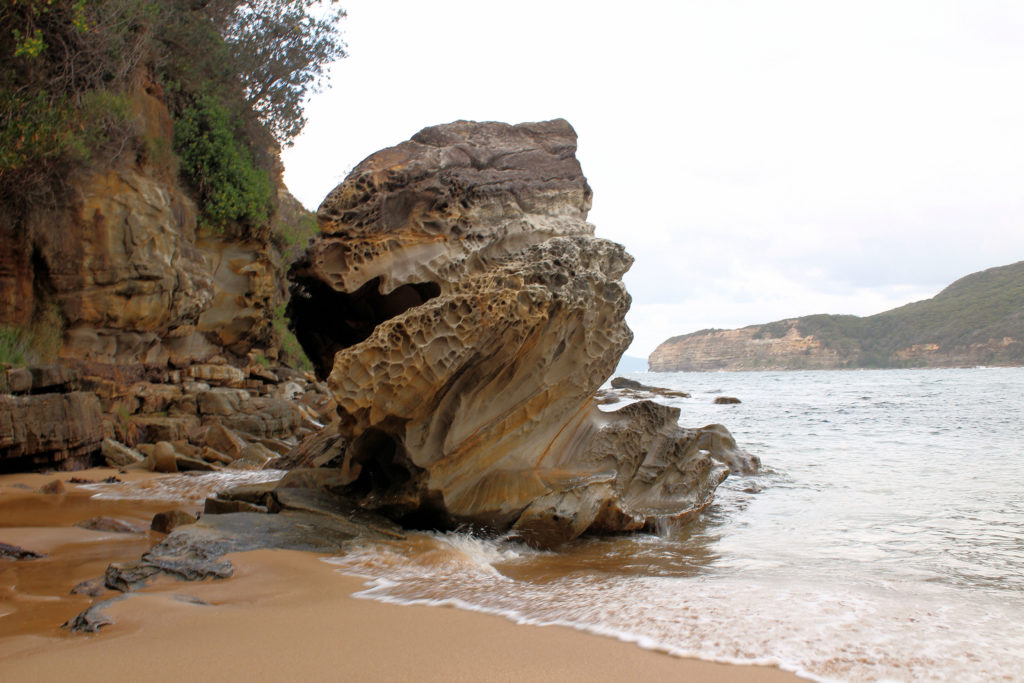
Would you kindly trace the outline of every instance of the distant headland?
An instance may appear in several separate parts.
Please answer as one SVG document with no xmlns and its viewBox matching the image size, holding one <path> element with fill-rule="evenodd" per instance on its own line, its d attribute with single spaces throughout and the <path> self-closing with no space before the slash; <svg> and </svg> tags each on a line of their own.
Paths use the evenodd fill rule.
<svg viewBox="0 0 1024 683">
<path fill-rule="evenodd" d="M 837 369 L 929 367 L 955 367 L 979 365 L 1024 366 L 1024 261 L 973 273 L 954 282 L 932 298 L 866 317 L 822 314 L 788 319 L 731 330 L 709 329 L 670 338 L 658 346 L 649 357 L 649 367 L 652 372 Z"/>
</svg>

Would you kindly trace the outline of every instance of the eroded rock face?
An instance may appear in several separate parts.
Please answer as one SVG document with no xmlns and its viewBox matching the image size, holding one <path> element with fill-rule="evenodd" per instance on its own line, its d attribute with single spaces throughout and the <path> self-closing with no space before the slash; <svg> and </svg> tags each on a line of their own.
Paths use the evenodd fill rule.
<svg viewBox="0 0 1024 683">
<path fill-rule="evenodd" d="M 555 545 L 589 529 L 610 531 L 642 528 L 660 518 L 690 518 L 711 502 L 716 485 L 729 473 L 697 431 L 677 427 L 678 410 L 643 401 L 611 414 L 599 411 L 593 397 L 633 338 L 623 319 L 631 301 L 620 279 L 633 262 L 620 245 L 593 237 L 593 226 L 586 222 L 592 194 L 575 157 L 576 135 L 567 121 L 520 124 L 458 122 L 426 129 L 404 143 L 371 156 L 328 196 L 318 211 L 322 233 L 292 270 L 293 288 L 290 315 L 297 336 L 335 396 L 340 420 L 330 427 L 336 448 L 321 434 L 315 452 L 340 463 L 340 478 L 363 505 L 407 522 L 449 526 L 471 524 L 499 530 L 512 529 L 537 546 Z"/>
</svg>

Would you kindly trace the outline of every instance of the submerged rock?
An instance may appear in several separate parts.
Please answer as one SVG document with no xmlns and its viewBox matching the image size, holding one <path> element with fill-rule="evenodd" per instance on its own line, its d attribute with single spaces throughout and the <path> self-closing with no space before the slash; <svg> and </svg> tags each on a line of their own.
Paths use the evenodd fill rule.
<svg viewBox="0 0 1024 683">
<path fill-rule="evenodd" d="M 616 377 L 611 380 L 610 385 L 613 389 L 618 390 L 629 396 L 642 397 L 646 394 L 651 394 L 669 398 L 690 398 L 691 394 L 681 391 L 648 385 L 623 377 Z"/>
<path fill-rule="evenodd" d="M 296 334 L 335 397 L 339 419 L 317 436 L 315 443 L 284 459 L 301 465 L 335 463 L 345 491 L 364 507 L 412 524 L 450 527 L 463 524 L 515 531 L 535 546 L 555 545 L 589 530 L 614 531 L 644 528 L 663 518 L 689 519 L 706 507 L 729 470 L 711 450 L 697 446 L 702 432 L 677 427 L 678 410 L 643 402 L 604 414 L 592 398 L 633 338 L 623 319 L 631 302 L 621 279 L 633 262 L 622 246 L 596 237 L 587 219 L 592 194 L 575 157 L 576 134 L 566 121 L 514 125 L 462 121 L 421 131 L 411 140 L 366 158 L 325 200 L 318 211 L 321 233 L 292 271 L 290 315 Z"/>
</svg>

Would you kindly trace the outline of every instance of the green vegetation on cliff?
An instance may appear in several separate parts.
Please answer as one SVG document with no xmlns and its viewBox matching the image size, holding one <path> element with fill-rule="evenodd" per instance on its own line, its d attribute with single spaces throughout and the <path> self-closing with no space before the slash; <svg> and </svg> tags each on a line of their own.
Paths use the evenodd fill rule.
<svg viewBox="0 0 1024 683">
<path fill-rule="evenodd" d="M 914 363 L 913 358 L 903 361 L 893 356 L 897 352 L 917 345 L 934 344 L 943 349 L 960 348 L 1006 338 L 1024 341 L 1024 261 L 969 275 L 951 284 L 931 299 L 913 303 L 868 317 L 816 315 L 799 319 L 797 326 L 803 336 L 813 334 L 830 347 L 847 353 L 859 349 L 858 367 L 881 367 Z M 1006 348 L 1006 356 L 995 356 L 992 361 L 1008 361 L 1014 349 Z"/>
<path fill-rule="evenodd" d="M 1024 365 L 1024 261 L 970 274 L 941 291 L 935 297 L 864 317 L 853 315 L 809 315 L 746 328 L 728 342 L 730 331 L 703 330 L 669 339 L 658 349 L 678 347 L 661 359 L 666 368 L 692 366 L 689 349 L 701 348 L 700 369 L 756 370 L 763 368 L 894 368 L 972 365 Z M 718 351 L 702 344 L 715 338 Z M 820 349 L 801 341 L 811 337 Z M 764 345 L 770 340 L 779 340 L 779 345 Z M 786 346 L 785 340 L 793 341 L 794 346 Z"/>
<path fill-rule="evenodd" d="M 236 230 L 261 233 L 270 230 L 275 198 L 272 188 L 280 173 L 277 151 L 302 131 L 304 101 L 324 80 L 327 65 L 346 55 L 338 24 L 345 12 L 314 0 L 5 0 L 0 5 L 0 204 L 10 207 L 60 203 L 69 178 L 78 171 L 158 157 L 170 153 L 146 135 L 129 105 L 134 92 L 150 84 L 161 92 L 175 121 L 174 152 L 183 162 L 166 164 L 181 169 L 183 180 L 194 190 L 205 225 L 216 230 L 234 224 Z"/>
<path fill-rule="evenodd" d="M 929 364 L 928 353 L 944 360 L 1000 364 L 1024 364 L 1024 261 L 972 274 L 957 280 L 932 298 L 866 317 L 821 314 L 783 320 L 757 326 L 752 339 L 781 339 L 794 329 L 803 337 L 813 336 L 827 348 L 838 352 L 841 365 L 848 367 L 909 367 Z M 712 332 L 707 330 L 671 338 L 666 344 L 699 337 Z M 800 358 L 795 356 L 789 363 L 795 368 Z"/>
</svg>

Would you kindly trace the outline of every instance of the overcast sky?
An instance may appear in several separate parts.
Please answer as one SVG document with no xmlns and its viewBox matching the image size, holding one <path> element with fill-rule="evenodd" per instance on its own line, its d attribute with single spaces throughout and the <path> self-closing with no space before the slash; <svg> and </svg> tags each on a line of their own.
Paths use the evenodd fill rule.
<svg viewBox="0 0 1024 683">
<path fill-rule="evenodd" d="M 637 338 L 627 354 L 645 357 L 667 337 L 709 327 L 730 328 L 813 313 L 869 314 L 931 296 L 959 276 L 1024 259 L 1024 7 L 1019 0 L 750 1 L 706 0 L 613 3 L 553 0 L 516 2 L 343 0 L 349 57 L 332 68 L 332 87 L 307 105 L 308 126 L 284 158 L 288 188 L 311 210 L 363 157 L 407 139 L 423 127 L 460 119 L 517 122 L 567 118 L 579 135 L 578 157 L 595 194 L 590 219 L 598 235 L 624 244 L 637 260 L 625 281 L 634 301 L 627 319 Z"/>
</svg>

